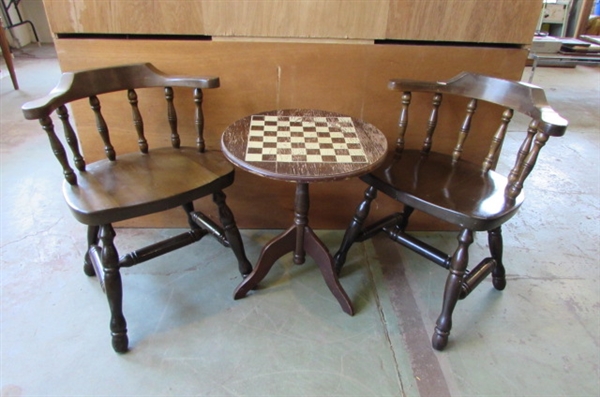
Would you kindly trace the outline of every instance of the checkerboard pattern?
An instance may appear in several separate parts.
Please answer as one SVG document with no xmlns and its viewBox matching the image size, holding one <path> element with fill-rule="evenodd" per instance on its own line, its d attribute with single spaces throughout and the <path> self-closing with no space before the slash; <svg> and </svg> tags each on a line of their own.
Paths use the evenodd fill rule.
<svg viewBox="0 0 600 397">
<path fill-rule="evenodd" d="M 367 163 L 367 158 L 358 137 L 351 117 L 305 117 L 253 115 L 251 121 L 245 160 L 249 162 L 295 162 L 318 163 Z"/>
</svg>

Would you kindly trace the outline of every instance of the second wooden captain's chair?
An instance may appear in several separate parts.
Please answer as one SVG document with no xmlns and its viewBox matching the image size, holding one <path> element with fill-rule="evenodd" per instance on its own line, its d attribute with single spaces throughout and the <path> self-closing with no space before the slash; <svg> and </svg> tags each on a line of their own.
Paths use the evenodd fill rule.
<svg viewBox="0 0 600 397">
<path fill-rule="evenodd" d="M 76 219 L 87 226 L 88 249 L 84 261 L 84 272 L 90 276 L 96 275 L 107 296 L 111 314 L 110 327 L 113 349 L 118 352 L 124 352 L 129 348 L 126 323 L 122 310 L 122 285 L 120 268 L 132 266 L 193 243 L 211 232 L 224 245 L 232 248 L 242 275 L 250 274 L 252 268 L 246 257 L 241 237 L 233 216 L 225 201 L 224 189 L 234 182 L 234 168 L 218 151 L 205 150 L 204 119 L 202 108 L 203 90 L 219 87 L 218 77 L 186 77 L 165 75 L 150 64 L 134 64 L 63 74 L 58 84 L 46 97 L 24 104 L 22 110 L 26 119 L 38 119 L 63 170 L 64 177 L 63 192 L 67 203 Z M 119 257 L 115 243 L 114 223 L 170 209 L 182 206 L 190 226 L 189 231 Z M 131 145 L 122 149 L 113 147 L 107 120 L 118 119 L 125 115 L 129 118 Z M 94 133 L 107 158 L 87 164 L 81 154 L 78 138 Z M 74 105 L 82 99 L 89 103 L 92 123 L 76 130 L 70 122 L 67 105 Z M 210 194 L 217 206 L 222 227 L 203 214 L 194 210 L 193 201 Z M 179 126 L 175 106 L 175 92 L 185 94 L 187 90 L 190 113 L 194 113 L 189 126 Z M 125 111 L 108 112 L 99 105 L 103 94 L 120 96 Z M 196 147 L 180 145 L 180 129 L 195 137 Z M 164 92 L 164 105 L 156 105 L 148 94 L 151 89 Z M 60 121 L 65 139 L 59 139 L 54 126 L 54 114 Z M 138 92 L 142 96 L 142 91 L 151 104 L 146 106 L 138 105 Z M 145 137 L 162 136 L 155 148 Z M 159 120 L 158 114 L 163 114 L 163 121 L 155 126 L 153 121 Z M 61 140 L 65 142 L 72 154 L 68 155 Z M 161 145 L 160 141 L 171 143 Z"/>
<path fill-rule="evenodd" d="M 432 346 L 440 351 L 446 346 L 452 325 L 452 314 L 458 300 L 464 298 L 491 272 L 494 288 L 503 290 L 506 283 L 502 255 L 503 248 L 501 228 L 518 210 L 524 200 L 523 183 L 534 167 L 540 151 L 551 136 L 563 136 L 568 123 L 548 105 L 543 90 L 535 86 L 469 73 L 463 73 L 446 82 L 426 82 L 402 80 L 390 80 L 388 88 L 401 92 L 401 107 L 396 148 L 382 168 L 361 178 L 369 185 L 335 257 L 337 271 L 341 270 L 351 245 L 356 241 L 363 241 L 380 232 L 449 271 L 445 285 L 442 308 L 432 338 Z M 459 228 L 458 245 L 453 253 L 447 254 L 406 232 L 409 219 L 414 210 L 421 211 Z M 495 170 L 509 124 L 515 112 L 525 114 L 531 121 L 519 149 L 513 156 L 505 173 Z M 368 226 L 364 226 L 371 204 L 380 191 L 403 204 L 403 211 L 391 215 Z M 490 256 L 478 261 L 469 269 L 469 248 L 477 231 L 487 231 Z M 485 145 L 482 138 L 491 136 L 488 150 L 480 159 L 468 152 L 476 146 Z M 480 128 L 491 123 L 479 123 L 477 118 L 497 119 L 497 128 L 487 134 Z M 404 147 L 409 134 L 420 134 L 422 144 L 417 148 Z M 451 148 L 446 152 L 437 149 L 437 140 Z M 465 108 L 461 115 L 456 112 L 457 107 Z"/>
</svg>

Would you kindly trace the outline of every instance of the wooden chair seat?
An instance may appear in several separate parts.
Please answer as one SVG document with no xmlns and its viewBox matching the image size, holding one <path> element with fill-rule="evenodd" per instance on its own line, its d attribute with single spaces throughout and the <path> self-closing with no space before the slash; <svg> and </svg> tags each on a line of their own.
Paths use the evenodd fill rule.
<svg viewBox="0 0 600 397">
<path fill-rule="evenodd" d="M 217 151 L 199 153 L 196 148 L 186 147 L 176 148 L 167 147 L 151 150 L 147 153 L 129 153 L 119 156 L 117 161 L 103 160 L 87 165 L 85 172 L 78 172 L 78 184 L 74 186 L 65 181 L 63 185 L 63 191 L 66 201 L 77 220 L 88 225 L 98 225 L 117 222 L 174 208 L 208 195 L 214 191 L 224 189 L 232 184 L 234 179 L 234 167 Z"/>
<path fill-rule="evenodd" d="M 480 165 L 464 161 L 452 165 L 451 156 L 435 152 L 425 155 L 419 150 L 411 150 L 405 149 L 401 156 L 390 156 L 389 161 L 377 170 L 362 177 L 363 181 L 396 200 L 459 227 L 480 231 L 493 229 L 510 219 L 517 211 L 524 199 L 524 191 L 514 200 L 508 200 L 504 192 L 509 182 L 506 177 L 493 171 L 482 173 Z"/>
<path fill-rule="evenodd" d="M 83 260 L 85 273 L 89 276 L 96 276 L 106 294 L 110 311 L 110 327 L 113 349 L 117 352 L 128 351 L 128 330 L 122 307 L 123 292 L 120 269 L 140 264 L 198 241 L 208 234 L 214 235 L 221 244 L 232 249 L 240 273 L 246 277 L 253 269 L 246 257 L 241 237 L 223 190 L 234 182 L 234 168 L 219 152 L 206 150 L 204 136 L 203 89 L 219 88 L 219 78 L 214 76 L 199 76 L 195 77 L 167 75 L 149 63 L 115 66 L 75 72 L 63 73 L 56 87 L 45 97 L 23 104 L 22 109 L 25 118 L 38 120 L 48 137 L 51 148 L 63 171 L 63 192 L 66 201 L 76 219 L 87 226 L 88 249 Z M 189 230 L 122 255 L 118 252 L 115 242 L 116 233 L 113 223 L 168 210 L 181 206 L 189 224 Z M 97 135 L 101 150 L 107 158 L 87 164 L 80 150 L 79 137 L 87 134 Z M 221 225 L 194 208 L 194 200 L 211 195 L 216 205 Z M 119 129 L 123 137 L 117 140 L 124 145 L 114 148 L 108 121 L 124 117 L 130 118 L 131 130 Z M 93 122 L 81 122 L 77 129 L 70 121 L 69 110 L 73 106 L 84 106 L 87 101 Z M 165 133 L 158 141 L 170 140 L 171 147 L 153 146 L 154 135 L 160 132 Z M 189 109 L 186 126 L 180 128 L 177 109 Z M 164 97 L 164 112 L 161 118 L 160 105 L 153 101 L 154 97 L 150 91 L 155 91 Z M 187 101 L 175 101 L 175 93 L 188 93 Z M 56 133 L 54 119 L 58 117 L 64 137 Z M 180 143 L 186 139 L 195 140 L 196 147 L 185 146 Z M 138 143 L 133 152 L 125 139 Z M 107 93 L 117 100 L 104 102 Z M 152 135 L 147 140 L 147 131 L 151 131 Z M 138 91 L 145 92 L 138 98 Z"/>
<path fill-rule="evenodd" d="M 348 251 L 354 242 L 368 239 L 381 232 L 394 241 L 448 270 L 441 309 L 432 338 L 432 346 L 439 351 L 446 347 L 452 325 L 452 314 L 458 300 L 466 297 L 491 273 L 493 286 L 498 290 L 504 289 L 506 284 L 501 226 L 517 212 L 524 200 L 523 185 L 535 165 L 540 152 L 550 137 L 560 137 L 566 132 L 567 122 L 548 105 L 542 89 L 528 84 L 465 72 L 445 82 L 429 82 L 399 79 L 390 80 L 388 88 L 402 93 L 396 147 L 386 163 L 379 169 L 360 178 L 369 185 L 347 229 L 339 250 L 335 255 L 336 269 L 340 272 L 345 261 Z M 409 220 L 415 209 L 458 227 L 457 248 L 453 253 L 446 253 L 407 231 Z M 502 152 L 502 145 L 507 133 L 509 124 L 516 112 L 531 118 L 527 130 L 522 132 L 523 142 L 512 158 L 512 167 L 506 175 L 495 170 Z M 372 203 L 379 191 L 403 204 L 402 212 L 397 212 L 365 226 Z M 489 256 L 470 264 L 469 250 L 476 231 L 484 231 L 488 233 Z M 420 148 L 408 147 L 407 135 L 416 133 L 422 136 Z M 473 153 L 471 149 L 484 144 L 488 139 L 489 148 L 484 158 L 478 153 Z M 447 143 L 456 142 L 448 151 L 437 150 L 436 142 L 441 139 Z M 482 128 L 490 125 L 498 125 L 492 131 Z M 466 144 L 474 140 L 476 145 Z"/>
</svg>

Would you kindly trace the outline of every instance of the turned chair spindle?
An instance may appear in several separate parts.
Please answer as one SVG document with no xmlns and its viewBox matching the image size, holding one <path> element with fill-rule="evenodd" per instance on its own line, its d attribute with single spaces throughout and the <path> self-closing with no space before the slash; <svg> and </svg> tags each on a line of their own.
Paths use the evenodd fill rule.
<svg viewBox="0 0 600 397">
<path fill-rule="evenodd" d="M 139 148 L 142 153 L 148 153 L 148 143 L 145 137 L 144 132 L 144 125 L 142 117 L 138 107 L 138 99 L 137 94 L 134 89 L 129 89 L 127 93 L 130 105 L 131 105 L 133 122 L 138 138 L 138 144 Z"/>
<path fill-rule="evenodd" d="M 460 130 L 457 142 L 452 154 L 452 162 L 455 163 L 459 160 L 463 151 L 463 147 L 470 131 L 473 117 L 477 108 L 477 103 L 478 103 L 476 99 L 471 99 L 467 107 L 466 115 Z"/>
<path fill-rule="evenodd" d="M 165 87 L 164 91 L 165 93 L 165 98 L 167 102 L 167 115 L 171 132 L 171 143 L 173 148 L 180 148 L 180 139 L 178 131 L 178 126 L 177 113 L 175 109 L 174 102 L 174 92 L 172 87 Z"/>
<path fill-rule="evenodd" d="M 65 106 L 61 106 L 57 109 L 57 113 L 63 125 L 63 128 L 66 141 L 71 150 L 73 157 L 73 161 L 76 168 L 80 171 L 85 171 L 85 162 L 80 152 L 79 143 L 78 139 L 72 126 L 69 120 L 69 114 L 67 109 Z"/>
<path fill-rule="evenodd" d="M 63 173 L 65 180 L 72 185 L 77 185 L 77 177 L 70 165 L 64 147 L 55 132 L 53 123 L 50 117 L 46 116 L 39 119 L 40 124 L 47 135 L 53 152 L 63 169 Z"/>
<path fill-rule="evenodd" d="M 442 94 L 436 93 L 433 98 L 432 104 L 432 108 L 429 119 L 427 125 L 426 137 L 423 144 L 422 153 L 426 154 L 430 152 L 432 146 L 433 140 L 433 135 L 437 126 L 439 107 L 441 104 L 442 98 Z"/>
<path fill-rule="evenodd" d="M 485 159 L 482 165 L 482 170 L 484 173 L 494 168 L 498 159 L 503 142 L 510 122 L 514 113 L 513 109 L 507 109 L 503 112 L 500 125 L 496 133 L 493 137 L 488 154 Z"/>
<path fill-rule="evenodd" d="M 202 111 L 203 91 L 199 88 L 198 88 L 194 90 L 194 102 L 196 107 L 195 116 L 195 124 L 197 136 L 196 144 L 199 152 L 205 152 L 205 143 L 203 134 L 204 126 L 204 116 Z"/>
<path fill-rule="evenodd" d="M 101 105 L 100 101 L 96 95 L 93 95 L 89 97 L 90 108 L 91 107 L 95 115 L 96 121 L 96 126 L 99 133 L 103 141 L 105 146 L 104 148 L 107 158 L 113 162 L 116 158 L 116 154 L 113 146 L 110 140 L 110 136 L 108 127 L 104 118 L 101 111 Z"/>
<path fill-rule="evenodd" d="M 412 97 L 410 92 L 404 92 L 402 99 L 402 106 L 398 126 L 396 148 L 396 153 L 399 154 L 404 150 L 406 129 L 408 125 L 408 111 Z"/>
</svg>

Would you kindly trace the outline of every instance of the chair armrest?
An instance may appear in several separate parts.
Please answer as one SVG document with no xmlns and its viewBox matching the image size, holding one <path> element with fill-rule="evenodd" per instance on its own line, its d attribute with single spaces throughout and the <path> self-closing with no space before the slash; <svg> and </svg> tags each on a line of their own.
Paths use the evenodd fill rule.
<svg viewBox="0 0 600 397">
<path fill-rule="evenodd" d="M 60 106 L 66 103 L 91 96 L 127 89 L 133 89 L 145 87 L 174 86 L 197 88 L 217 88 L 220 84 L 219 78 L 214 76 L 171 76 L 163 73 L 149 63 L 140 63 L 74 72 L 65 72 L 54 89 L 45 97 L 25 103 L 21 108 L 26 119 L 37 119 L 48 116 Z"/>
</svg>

